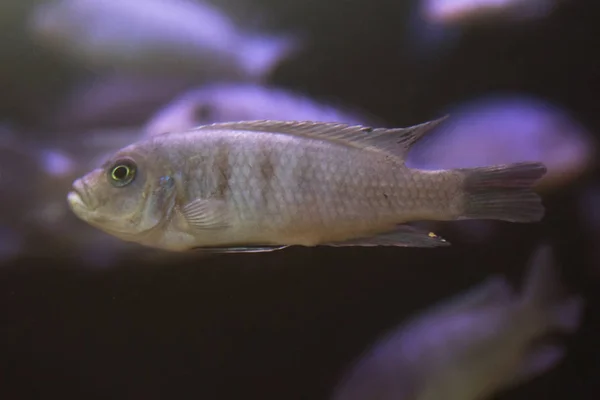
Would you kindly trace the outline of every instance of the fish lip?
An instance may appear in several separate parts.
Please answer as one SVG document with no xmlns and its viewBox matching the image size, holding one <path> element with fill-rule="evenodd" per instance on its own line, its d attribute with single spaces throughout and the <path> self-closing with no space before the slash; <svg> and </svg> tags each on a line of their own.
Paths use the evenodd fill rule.
<svg viewBox="0 0 600 400">
<path fill-rule="evenodd" d="M 89 192 L 87 186 L 80 178 L 74 181 L 72 187 L 73 191 L 70 191 L 67 197 L 70 204 L 75 207 L 88 209 L 90 211 L 94 210 L 90 200 Z"/>
<path fill-rule="evenodd" d="M 85 204 L 80 195 L 80 194 L 75 191 L 70 191 L 67 196 L 67 200 L 71 209 L 77 214 L 77 211 L 86 208 Z"/>
</svg>

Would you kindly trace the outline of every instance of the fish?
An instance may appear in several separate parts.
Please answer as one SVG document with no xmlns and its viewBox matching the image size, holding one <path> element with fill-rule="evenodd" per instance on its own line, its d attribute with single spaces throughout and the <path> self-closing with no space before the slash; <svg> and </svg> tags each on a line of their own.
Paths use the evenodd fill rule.
<svg viewBox="0 0 600 400">
<path fill-rule="evenodd" d="M 447 246 L 448 242 L 434 233 L 418 229 L 404 223 L 417 220 L 495 219 L 514 222 L 536 222 L 543 218 L 544 208 L 540 197 L 530 188 L 547 172 L 543 163 L 529 162 L 471 169 L 424 171 L 406 168 L 403 158 L 413 144 L 447 117 L 443 117 L 419 125 L 393 129 L 308 121 L 244 121 L 204 125 L 189 131 L 156 135 L 134 143 L 116 152 L 102 165 L 74 181 L 67 200 L 73 213 L 89 224 L 123 240 L 165 250 L 182 251 L 211 247 L 239 248 L 238 252 L 279 250 L 284 246 L 395 246 L 436 247 Z"/>
<path fill-rule="evenodd" d="M 497 28 L 504 25 L 512 26 L 525 24 L 544 19 L 553 14 L 558 6 L 566 0 L 417 0 L 410 14 L 407 25 L 410 48 L 416 53 L 427 57 L 434 54 L 442 54 L 456 47 L 465 32 L 480 28 Z"/>
<path fill-rule="evenodd" d="M 55 0 L 38 6 L 31 12 L 27 22 L 28 30 L 39 45 L 67 56 L 96 72 L 115 71 L 133 74 L 172 76 L 200 76 L 207 81 L 223 79 L 264 80 L 280 62 L 294 54 L 300 47 L 300 39 L 290 34 L 271 36 L 242 30 L 220 9 L 202 1 L 180 0 L 132 0 L 128 1 L 110 0 Z"/>
<path fill-rule="evenodd" d="M 551 334 L 574 334 L 580 326 L 585 304 L 580 295 L 566 295 L 555 268 L 552 250 L 549 245 L 541 245 L 534 253 L 530 260 L 525 283 L 521 293 L 517 293 L 503 275 L 493 275 L 467 291 L 432 307 L 410 318 L 378 339 L 345 371 L 333 391 L 332 400 L 477 400 L 490 399 L 497 393 L 514 388 L 549 371 L 562 360 L 566 352 L 565 347 L 546 338 Z"/>
<path fill-rule="evenodd" d="M 150 136 L 164 133 L 188 130 L 200 125 L 222 122 L 253 120 L 305 120 L 325 122 L 336 122 L 349 124 L 374 125 L 382 123 L 376 117 L 354 107 L 344 106 L 336 106 L 320 101 L 316 101 L 307 96 L 288 90 L 271 85 L 247 83 L 217 83 L 206 85 L 186 92 L 177 97 L 149 119 L 144 128 L 145 135 Z"/>
</svg>

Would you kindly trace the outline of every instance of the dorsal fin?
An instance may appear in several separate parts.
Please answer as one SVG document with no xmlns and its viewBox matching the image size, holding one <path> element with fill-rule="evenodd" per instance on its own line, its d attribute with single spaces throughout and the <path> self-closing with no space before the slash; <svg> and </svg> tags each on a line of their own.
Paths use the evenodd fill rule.
<svg viewBox="0 0 600 400">
<path fill-rule="evenodd" d="M 432 129 L 449 117 L 446 116 L 414 126 L 403 128 L 373 128 L 361 125 L 354 125 L 308 121 L 289 121 L 263 120 L 217 123 L 195 127 L 193 131 L 204 130 L 221 130 L 221 129 L 285 134 L 329 141 L 340 143 L 360 148 L 369 148 L 387 152 L 401 157 L 405 156 L 411 146 L 423 137 Z"/>
</svg>

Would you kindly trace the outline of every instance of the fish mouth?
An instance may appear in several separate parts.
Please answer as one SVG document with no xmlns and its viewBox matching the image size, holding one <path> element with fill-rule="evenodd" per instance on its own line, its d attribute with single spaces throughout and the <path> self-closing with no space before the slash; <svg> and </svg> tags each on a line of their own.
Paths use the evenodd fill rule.
<svg viewBox="0 0 600 400">
<path fill-rule="evenodd" d="M 73 190 L 68 193 L 67 198 L 69 204 L 74 211 L 85 209 L 86 210 L 91 211 L 92 209 L 90 202 L 90 198 L 85 184 L 81 179 L 77 179 L 73 184 L 72 188 Z"/>
</svg>

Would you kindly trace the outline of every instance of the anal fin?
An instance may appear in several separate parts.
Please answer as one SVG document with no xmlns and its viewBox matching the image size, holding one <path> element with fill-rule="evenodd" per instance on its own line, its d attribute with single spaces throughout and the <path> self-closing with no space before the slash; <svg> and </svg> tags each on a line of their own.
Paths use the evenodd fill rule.
<svg viewBox="0 0 600 400">
<path fill-rule="evenodd" d="M 394 231 L 370 237 L 353 239 L 341 242 L 327 243 L 322 245 L 328 246 L 341 247 L 360 246 L 365 247 L 384 246 L 407 247 L 435 247 L 450 246 L 449 242 L 432 232 L 423 229 L 408 225 L 400 225 Z"/>
</svg>

